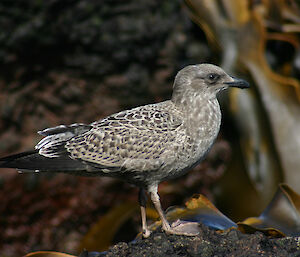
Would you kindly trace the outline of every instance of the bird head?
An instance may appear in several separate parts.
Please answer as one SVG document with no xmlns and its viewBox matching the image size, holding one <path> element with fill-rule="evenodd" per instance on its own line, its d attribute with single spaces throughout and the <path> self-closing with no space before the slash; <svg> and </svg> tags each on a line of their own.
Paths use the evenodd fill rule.
<svg viewBox="0 0 300 257">
<path fill-rule="evenodd" d="M 215 98 L 217 93 L 222 90 L 226 89 L 229 87 L 245 88 L 249 88 L 249 83 L 246 81 L 241 79 L 235 78 L 229 75 L 221 68 L 217 66 L 210 64 L 198 64 L 196 65 L 191 65 L 187 66 L 178 72 L 178 74 L 176 75 L 173 87 L 173 91 L 172 100 L 176 102 L 181 100 L 186 97 L 191 96 L 195 96 L 200 95 L 207 98 Z"/>
</svg>

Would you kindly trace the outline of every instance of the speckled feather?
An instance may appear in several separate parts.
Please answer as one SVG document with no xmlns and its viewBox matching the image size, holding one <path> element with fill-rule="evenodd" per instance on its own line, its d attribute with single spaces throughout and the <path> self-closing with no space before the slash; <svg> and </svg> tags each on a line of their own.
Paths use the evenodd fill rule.
<svg viewBox="0 0 300 257">
<path fill-rule="evenodd" d="M 92 129 L 84 134 L 77 136 L 67 142 L 66 147 L 72 158 L 76 159 L 80 159 L 105 168 L 105 172 L 114 172 L 119 171 L 123 172 L 130 171 L 149 171 L 158 169 L 168 158 L 174 152 L 177 139 L 176 134 L 182 125 L 182 121 L 180 117 L 170 110 L 171 104 L 168 100 L 167 102 L 139 107 L 128 111 L 124 111 L 110 116 L 104 119 L 91 124 Z"/>
</svg>

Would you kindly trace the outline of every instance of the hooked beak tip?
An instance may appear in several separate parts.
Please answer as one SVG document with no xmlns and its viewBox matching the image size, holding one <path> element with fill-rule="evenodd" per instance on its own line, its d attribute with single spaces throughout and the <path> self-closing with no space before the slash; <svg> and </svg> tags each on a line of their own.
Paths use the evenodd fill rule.
<svg viewBox="0 0 300 257">
<path fill-rule="evenodd" d="M 250 85 L 246 80 L 235 78 L 233 77 L 234 80 L 230 82 L 225 82 L 224 84 L 228 85 L 230 87 L 235 87 L 243 89 L 245 88 L 249 88 L 250 86 Z"/>
</svg>

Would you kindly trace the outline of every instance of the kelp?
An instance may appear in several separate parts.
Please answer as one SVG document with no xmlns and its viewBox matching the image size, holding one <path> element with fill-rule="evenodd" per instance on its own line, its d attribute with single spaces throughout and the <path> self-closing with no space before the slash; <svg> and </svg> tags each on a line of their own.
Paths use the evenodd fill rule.
<svg viewBox="0 0 300 257">
<path fill-rule="evenodd" d="M 129 202 L 125 202 L 113 208 L 96 222 L 92 226 L 82 239 L 78 249 L 80 252 L 85 249 L 89 250 L 102 251 L 107 249 L 111 244 L 118 231 L 123 224 L 135 213 L 138 213 L 139 209 L 135 203 Z"/>
<path fill-rule="evenodd" d="M 65 253 L 58 252 L 52 251 L 36 251 L 38 252 L 33 252 L 25 255 L 24 257 L 75 257 L 77 256 L 67 254 Z"/>
<path fill-rule="evenodd" d="M 247 233 L 252 233 L 256 231 L 260 231 L 274 237 L 289 236 L 299 236 L 300 232 L 300 195 L 298 194 L 286 184 L 280 184 L 277 191 L 272 200 L 267 207 L 262 213 L 259 217 L 254 217 L 248 218 L 241 222 L 237 223 L 240 231 Z"/>
<path fill-rule="evenodd" d="M 231 107 L 238 127 L 241 128 L 240 145 L 248 175 L 259 195 L 263 200 L 263 204 L 270 200 L 279 182 L 284 181 L 293 187 L 296 191 L 300 192 L 300 180 L 299 176 L 300 158 L 300 83 L 293 71 L 295 63 L 299 62 L 299 50 L 300 12 L 299 7 L 295 1 L 252 1 L 224 0 L 220 1 L 212 0 L 186 0 L 185 5 L 190 17 L 204 31 L 209 43 L 222 56 L 221 65 L 227 70 L 233 73 L 242 73 L 251 81 L 252 91 L 244 92 L 238 92 L 232 91 L 229 96 L 234 103 Z M 283 44 L 282 42 L 290 45 L 294 52 L 294 56 L 288 61 L 281 61 L 284 50 L 273 52 L 267 47 L 271 43 Z"/>
<path fill-rule="evenodd" d="M 175 222 L 179 219 L 185 221 L 200 222 L 214 229 L 219 230 L 224 230 L 228 229 L 232 227 L 237 227 L 237 225 L 231 220 L 218 210 L 205 196 L 200 194 L 194 196 L 185 203 L 185 207 L 171 207 L 167 209 L 166 215 L 167 219 L 171 222 Z M 153 224 L 150 227 L 151 230 L 154 230 L 161 226 L 161 221 L 158 221 Z"/>
</svg>

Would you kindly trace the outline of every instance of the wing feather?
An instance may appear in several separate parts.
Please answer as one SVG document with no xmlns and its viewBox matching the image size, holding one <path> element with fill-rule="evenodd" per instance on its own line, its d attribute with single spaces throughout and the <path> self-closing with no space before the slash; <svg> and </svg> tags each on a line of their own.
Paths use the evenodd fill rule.
<svg viewBox="0 0 300 257">
<path fill-rule="evenodd" d="M 170 156 L 176 138 L 177 129 L 182 123 L 181 119 L 170 114 L 169 110 L 165 110 L 156 104 L 144 106 L 121 112 L 108 117 L 107 118 L 91 124 L 92 129 L 83 134 L 73 137 L 67 142 L 65 147 L 70 154 L 72 158 L 86 161 L 91 165 L 98 165 L 109 168 L 114 171 L 126 171 L 139 169 L 148 170 L 156 169 L 164 163 Z"/>
</svg>

